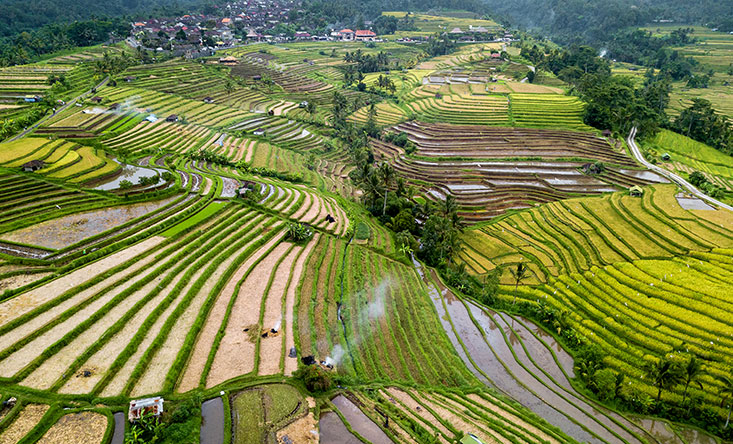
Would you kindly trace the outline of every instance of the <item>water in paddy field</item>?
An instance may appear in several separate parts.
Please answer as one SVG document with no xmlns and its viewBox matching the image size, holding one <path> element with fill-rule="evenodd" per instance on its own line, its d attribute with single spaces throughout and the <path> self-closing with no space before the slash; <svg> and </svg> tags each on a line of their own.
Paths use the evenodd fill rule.
<svg viewBox="0 0 733 444">
<path fill-rule="evenodd" d="M 520 318 L 516 319 L 505 314 L 486 311 L 474 304 L 456 297 L 451 290 L 443 286 L 433 270 L 428 271 L 432 279 L 426 278 L 426 271 L 415 261 L 416 269 L 425 282 L 445 330 L 465 364 L 476 373 L 486 375 L 481 380 L 485 382 L 488 376 L 490 384 L 517 401 L 580 442 L 620 444 L 624 442 L 635 443 L 640 441 L 611 421 L 611 416 L 642 436 L 643 432 L 617 415 L 597 409 L 575 393 L 563 371 L 572 376 L 572 359 L 554 341 L 543 343 L 531 333 L 540 327 Z M 455 334 L 459 335 L 461 343 L 456 346 Z M 622 438 L 609 431 L 606 427 L 619 434 Z M 557 357 L 557 363 L 552 353 L 553 348 Z"/>
<path fill-rule="evenodd" d="M 166 171 L 165 169 L 142 167 L 134 165 L 120 163 L 116 159 L 112 159 L 122 166 L 121 173 L 114 178 L 106 182 L 96 186 L 92 189 L 106 191 L 118 189 L 122 180 L 127 180 L 136 185 L 141 177 L 152 177 L 157 174 L 159 175 Z M 151 187 L 162 184 L 162 179 L 158 184 L 148 186 Z"/>
<path fill-rule="evenodd" d="M 319 422 L 320 440 L 320 444 L 364 444 L 349 431 L 335 412 L 327 412 L 322 414 L 321 414 Z"/>
<path fill-rule="evenodd" d="M 222 397 L 217 397 L 206 401 L 201 405 L 202 422 L 200 432 L 200 444 L 224 444 L 225 423 L 224 416 L 224 407 Z"/>
<path fill-rule="evenodd" d="M 393 444 L 387 435 L 383 432 L 381 428 L 368 417 L 355 405 L 347 398 L 343 395 L 339 395 L 332 400 L 333 403 L 342 414 L 353 430 L 373 444 Z M 324 443 L 323 438 L 320 442 Z"/>
</svg>

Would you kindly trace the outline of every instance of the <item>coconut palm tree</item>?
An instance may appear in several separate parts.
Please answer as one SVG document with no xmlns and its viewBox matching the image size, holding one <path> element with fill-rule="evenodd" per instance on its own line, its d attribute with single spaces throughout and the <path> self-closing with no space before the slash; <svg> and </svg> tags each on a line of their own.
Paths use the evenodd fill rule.
<svg viewBox="0 0 733 444">
<path fill-rule="evenodd" d="M 383 162 L 379 168 L 379 174 L 384 186 L 384 193 L 383 216 L 386 212 L 386 209 L 388 192 L 394 178 L 395 174 L 393 167 L 387 162 Z"/>
<path fill-rule="evenodd" d="M 682 402 L 684 403 L 688 392 L 689 385 L 694 381 L 702 390 L 702 384 L 697 380 L 704 374 L 704 370 L 701 362 L 700 362 L 694 354 L 683 368 L 683 373 L 685 384 L 685 389 L 683 394 L 683 398 Z"/>
<path fill-rule="evenodd" d="M 657 405 L 660 402 L 662 390 L 673 386 L 684 381 L 684 377 L 680 368 L 673 362 L 669 358 L 665 357 L 665 358 L 655 361 L 646 365 L 646 375 L 658 390 L 656 401 Z"/>
<path fill-rule="evenodd" d="M 718 379 L 723 385 L 719 392 L 719 393 L 722 398 L 721 403 L 722 408 L 728 401 L 728 411 L 725 425 L 723 426 L 726 430 L 729 424 L 731 415 L 731 411 L 733 408 L 733 377 L 729 376 L 723 376 L 718 378 Z"/>
<path fill-rule="evenodd" d="M 449 218 L 452 214 L 457 213 L 458 209 L 458 205 L 456 199 L 452 194 L 448 194 L 445 199 L 442 203 L 442 212 L 444 217 Z"/>
<path fill-rule="evenodd" d="M 529 267 L 522 262 L 517 264 L 516 269 L 510 269 L 510 272 L 515 280 L 515 290 L 513 302 L 513 306 L 516 302 L 517 295 L 516 293 L 519 283 L 529 277 L 531 272 Z"/>
</svg>

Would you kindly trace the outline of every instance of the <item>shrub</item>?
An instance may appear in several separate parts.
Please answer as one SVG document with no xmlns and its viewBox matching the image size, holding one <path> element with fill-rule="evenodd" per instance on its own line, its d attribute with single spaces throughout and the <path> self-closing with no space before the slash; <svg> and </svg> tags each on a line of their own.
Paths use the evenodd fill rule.
<svg viewBox="0 0 733 444">
<path fill-rule="evenodd" d="M 286 232 L 287 232 L 286 236 L 287 238 L 296 242 L 303 242 L 307 240 L 311 237 L 312 233 L 311 229 L 307 226 L 301 223 L 293 222 L 288 223 Z"/>
<path fill-rule="evenodd" d="M 296 378 L 302 380 L 307 390 L 312 393 L 318 393 L 330 390 L 333 386 L 333 381 L 332 374 L 321 367 L 317 365 L 310 365 L 299 368 L 293 375 Z"/>
<path fill-rule="evenodd" d="M 133 183 L 131 181 L 127 180 L 122 180 L 119 185 L 119 187 L 121 190 L 125 190 L 129 189 L 133 187 Z"/>
</svg>

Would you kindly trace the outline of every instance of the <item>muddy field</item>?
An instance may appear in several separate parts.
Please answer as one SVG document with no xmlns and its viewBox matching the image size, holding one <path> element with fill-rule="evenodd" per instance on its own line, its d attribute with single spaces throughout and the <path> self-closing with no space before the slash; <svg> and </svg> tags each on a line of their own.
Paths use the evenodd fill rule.
<svg viewBox="0 0 733 444">
<path fill-rule="evenodd" d="M 42 246 L 46 248 L 61 249 L 89 237 L 106 231 L 161 208 L 174 200 L 176 198 L 169 198 L 163 200 L 109 208 L 71 215 L 37 224 L 33 226 L 1 235 L 4 240 L 25 244 Z"/>
</svg>

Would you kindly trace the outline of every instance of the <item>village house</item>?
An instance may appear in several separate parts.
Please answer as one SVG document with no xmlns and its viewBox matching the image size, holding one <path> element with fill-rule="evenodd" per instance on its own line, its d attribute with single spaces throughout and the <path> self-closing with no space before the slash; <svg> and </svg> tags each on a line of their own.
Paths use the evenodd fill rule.
<svg viewBox="0 0 733 444">
<path fill-rule="evenodd" d="M 228 66 L 232 66 L 237 65 L 238 61 L 238 59 L 232 56 L 226 56 L 228 57 L 220 58 L 218 63 L 224 65 Z"/>
<path fill-rule="evenodd" d="M 347 28 L 339 31 L 338 34 L 340 38 L 340 40 L 345 41 L 353 41 L 355 38 L 355 32 L 352 30 Z"/>
<path fill-rule="evenodd" d="M 377 35 L 373 31 L 369 30 L 357 30 L 355 33 L 355 39 L 359 41 L 373 41 L 375 40 Z"/>
<path fill-rule="evenodd" d="M 151 414 L 156 417 L 158 417 L 164 412 L 164 399 L 161 397 L 154 397 L 152 398 L 148 398 L 131 401 L 129 405 L 128 420 L 131 422 L 137 421 L 143 416 L 147 414 Z"/>
<path fill-rule="evenodd" d="M 34 172 L 43 168 L 44 166 L 44 162 L 40 160 L 32 160 L 22 165 L 22 167 L 23 171 L 28 172 Z"/>
</svg>

